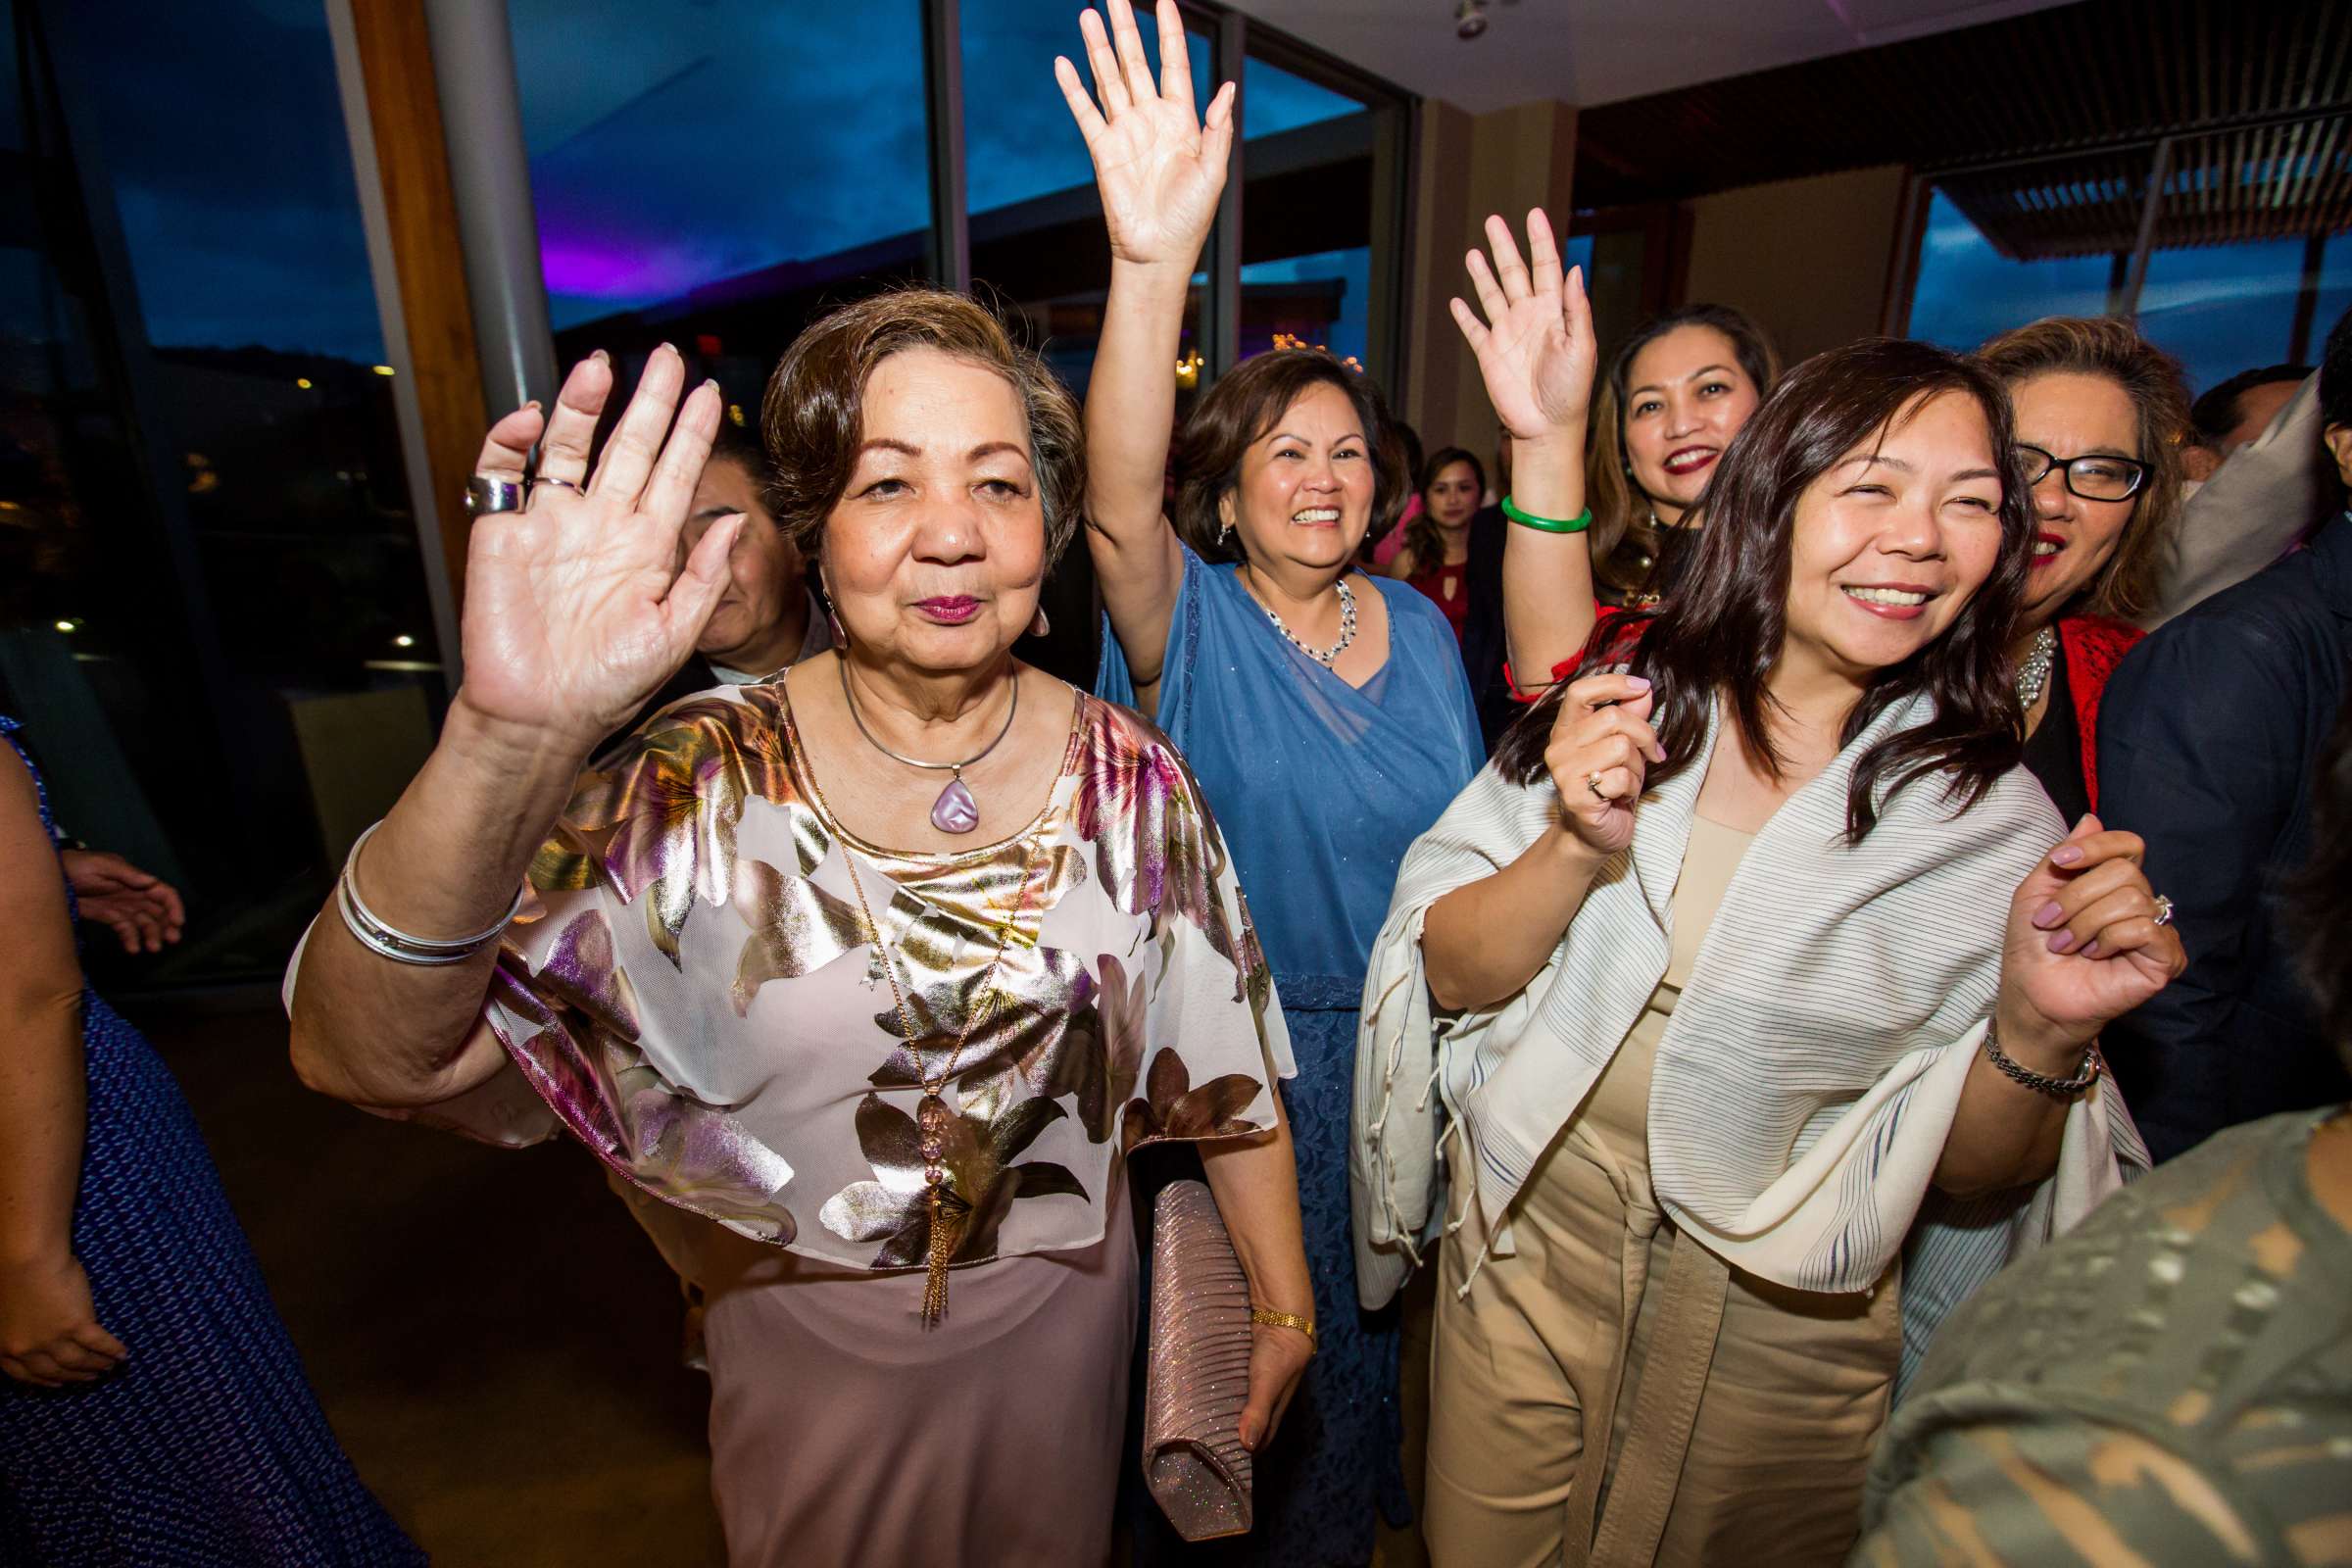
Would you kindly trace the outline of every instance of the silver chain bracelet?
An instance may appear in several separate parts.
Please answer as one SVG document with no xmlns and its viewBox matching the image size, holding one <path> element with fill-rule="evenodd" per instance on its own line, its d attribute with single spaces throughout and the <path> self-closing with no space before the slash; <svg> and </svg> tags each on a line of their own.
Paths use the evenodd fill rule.
<svg viewBox="0 0 2352 1568">
<path fill-rule="evenodd" d="M 336 883 L 336 905 L 339 914 L 355 939 L 380 956 L 408 965 L 436 966 L 457 963 L 469 958 L 499 939 L 520 909 L 526 891 L 518 888 L 514 904 L 495 924 L 473 935 L 456 939 L 420 938 L 390 925 L 368 906 L 356 888 L 355 868 L 363 848 L 382 824 L 380 820 L 362 833 L 353 845 Z"/>
<path fill-rule="evenodd" d="M 1994 1028 L 1988 1022 L 1984 1047 L 1987 1058 L 1996 1069 L 2024 1087 L 2056 1099 L 2073 1100 L 2087 1091 L 2104 1072 L 2104 1062 L 2095 1039 L 2086 1050 L 2081 1071 L 2074 1078 L 2060 1079 L 2034 1072 L 2018 1062 L 2001 1050 Z"/>
</svg>

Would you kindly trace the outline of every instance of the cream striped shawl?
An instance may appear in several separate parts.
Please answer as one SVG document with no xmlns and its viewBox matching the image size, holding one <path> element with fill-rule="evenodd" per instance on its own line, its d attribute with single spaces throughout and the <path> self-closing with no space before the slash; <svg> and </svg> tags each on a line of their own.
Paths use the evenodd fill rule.
<svg viewBox="0 0 2352 1568">
<path fill-rule="evenodd" d="M 1937 1224 L 1929 1185 L 1996 994 L 2003 924 L 2017 884 L 2066 830 L 2034 778 L 2015 769 L 1964 812 L 1930 779 L 1894 794 L 1861 846 L 1843 845 L 1850 771 L 1870 744 L 1933 711 L 1926 696 L 1895 703 L 1772 816 L 1747 853 L 1702 944 L 1657 1053 L 1648 1130 L 1653 1187 L 1673 1222 L 1737 1267 L 1791 1287 L 1837 1293 L 1869 1288 L 1921 1223 L 1906 1260 L 1905 1294 L 1939 1315 L 2016 1250 L 2070 1227 L 2147 1156 L 2118 1096 L 2106 1082 L 2070 1108 L 2058 1170 L 1987 1224 Z M 1432 1015 L 1418 946 L 1424 915 L 1438 898 L 1508 864 L 1538 837 L 1558 807 L 1551 783 L 1518 788 L 1489 766 L 1408 852 L 1368 973 L 1359 1045 L 1350 1163 L 1359 1298 L 1370 1307 L 1394 1296 L 1443 1214 L 1467 1231 L 1475 1256 L 1510 1253 L 1509 1207 L 1538 1159 L 1576 1111 L 1666 971 L 1672 894 L 1721 718 L 1713 713 L 1699 760 L 1642 801 L 1632 846 L 1604 870 L 1548 964 L 1508 1004 L 1448 1018 Z M 1452 1123 L 1442 1166 L 1434 1090 Z M 1459 1189 L 1447 1203 L 1444 1164 Z"/>
</svg>

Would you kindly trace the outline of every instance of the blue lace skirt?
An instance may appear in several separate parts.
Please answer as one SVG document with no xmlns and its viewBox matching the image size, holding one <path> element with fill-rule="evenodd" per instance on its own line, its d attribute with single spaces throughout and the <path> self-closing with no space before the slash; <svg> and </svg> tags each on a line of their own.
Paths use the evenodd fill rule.
<svg viewBox="0 0 2352 1568">
<path fill-rule="evenodd" d="M 99 1321 L 130 1349 L 130 1357 L 103 1381 L 51 1392 L 0 1379 L 0 1563 L 56 1568 L 341 1568 L 421 1564 L 425 1559 L 360 1482 L 319 1409 L 186 1104 L 166 1068 L 140 1035 L 95 995 L 85 995 L 87 1131 L 72 1242 L 90 1281 Z"/>
<path fill-rule="evenodd" d="M 1137 1564 L 1229 1565 L 1263 1564 L 1302 1568 L 1351 1568 L 1371 1560 L 1376 1512 L 1396 1525 L 1412 1519 L 1401 1468 L 1398 1310 L 1394 1303 L 1375 1314 L 1358 1308 L 1353 1275 L 1348 1156 L 1361 977 L 1276 975 L 1299 1075 L 1283 1086 L 1295 1146 L 1306 1250 L 1314 1289 L 1319 1348 L 1272 1445 L 1254 1462 L 1254 1528 L 1245 1537 L 1187 1545 L 1175 1535 L 1139 1484 L 1129 1489 Z"/>
</svg>

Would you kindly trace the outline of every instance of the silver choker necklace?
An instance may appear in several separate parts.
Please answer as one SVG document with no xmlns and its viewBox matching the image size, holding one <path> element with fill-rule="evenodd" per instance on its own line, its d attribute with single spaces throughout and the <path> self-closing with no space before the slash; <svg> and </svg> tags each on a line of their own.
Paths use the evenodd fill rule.
<svg viewBox="0 0 2352 1568">
<path fill-rule="evenodd" d="M 2015 677 L 2015 686 L 2022 708 L 2029 711 L 2041 698 L 2047 686 L 2057 649 L 2057 639 L 2051 627 L 2045 626 L 2037 631 L 2032 648 L 2020 664 Z"/>
<path fill-rule="evenodd" d="M 951 771 L 954 775 L 935 802 L 930 812 L 931 824 L 944 833 L 960 835 L 971 832 L 979 823 L 979 811 L 974 798 L 960 776 L 962 767 L 973 765 L 992 753 L 1010 731 L 1017 709 L 1020 686 L 1016 671 L 1012 697 L 1003 728 L 989 744 L 973 756 L 959 761 L 928 761 L 906 757 L 884 746 L 866 725 L 858 710 L 849 676 L 847 659 L 840 662 L 845 702 L 856 726 L 866 741 L 885 756 L 905 765 L 918 769 Z"/>
<path fill-rule="evenodd" d="M 1351 645 L 1356 633 L 1356 607 L 1353 592 L 1343 576 L 1335 582 L 1341 604 L 1341 628 L 1337 642 L 1327 650 L 1312 649 L 1297 637 L 1273 609 L 1261 604 L 1269 619 L 1280 634 L 1307 657 L 1329 668 Z"/>
</svg>

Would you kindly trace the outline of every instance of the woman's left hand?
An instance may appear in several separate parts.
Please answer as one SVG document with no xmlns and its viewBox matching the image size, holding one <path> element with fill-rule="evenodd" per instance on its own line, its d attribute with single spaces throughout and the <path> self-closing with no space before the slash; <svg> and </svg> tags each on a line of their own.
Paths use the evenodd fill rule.
<svg viewBox="0 0 2352 1568">
<path fill-rule="evenodd" d="M 74 891 L 81 917 L 104 924 L 113 930 L 126 953 L 155 953 L 181 938 L 185 915 L 181 898 L 172 887 L 115 854 L 100 851 L 71 850 L 60 852 L 66 876 Z"/>
<path fill-rule="evenodd" d="M 1495 415 L 1516 441 L 1533 441 L 1568 432 L 1580 440 L 1589 411 L 1596 365 L 1596 342 L 1580 268 L 1564 275 L 1552 228 L 1541 209 L 1527 216 L 1528 257 L 1524 264 L 1509 226 L 1499 216 L 1490 216 L 1484 226 L 1494 260 L 1473 249 L 1465 261 L 1480 307 L 1477 312 L 1457 296 L 1449 302 L 1451 314 L 1475 354 Z"/>
<path fill-rule="evenodd" d="M 1253 1323 L 1247 1398 L 1241 1424 L 1241 1441 L 1253 1453 L 1261 1451 L 1274 1435 L 1314 1352 L 1314 1344 L 1302 1330 Z"/>
<path fill-rule="evenodd" d="M 2060 1051 L 2087 1045 L 2106 1023 L 2148 1001 L 2185 968 L 2185 954 L 2177 931 L 2156 921 L 2159 906 L 2141 864 L 2145 845 L 2135 834 L 2104 829 L 2096 815 L 2085 815 L 2069 836 L 2027 876 L 2014 899 L 2008 924 L 1996 1019 L 2005 1050 L 2030 1041 Z"/>
</svg>

